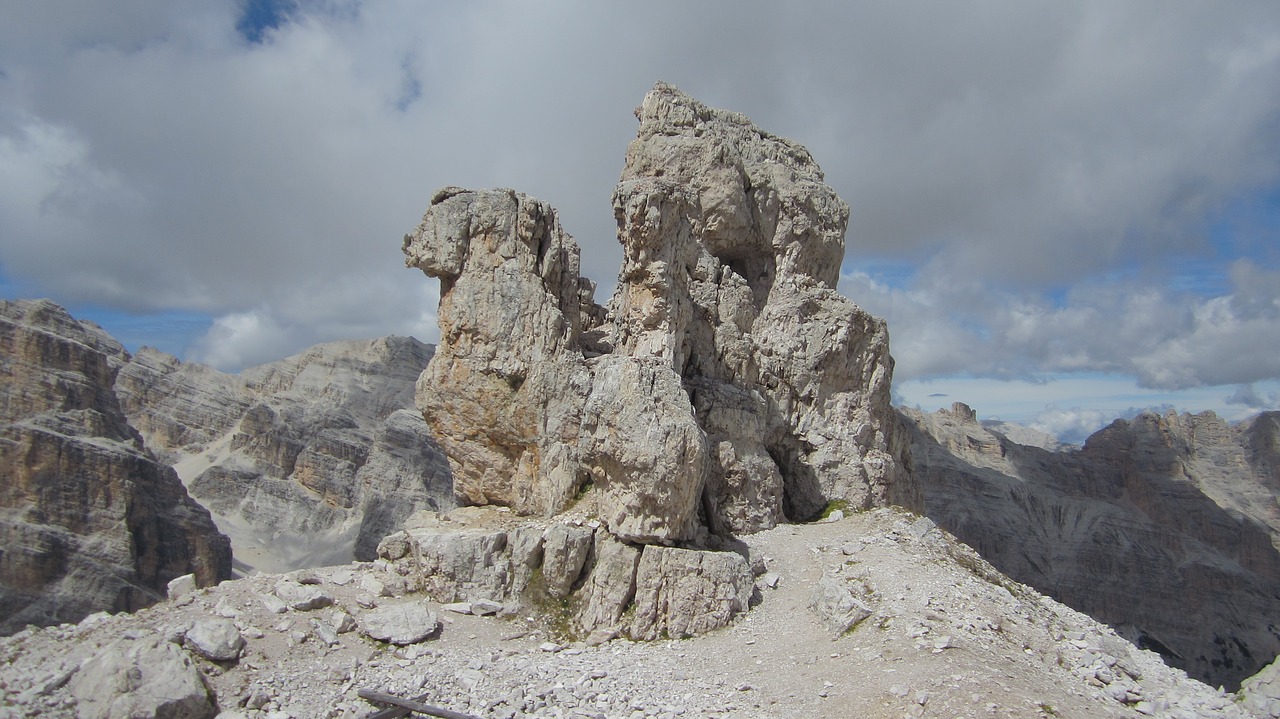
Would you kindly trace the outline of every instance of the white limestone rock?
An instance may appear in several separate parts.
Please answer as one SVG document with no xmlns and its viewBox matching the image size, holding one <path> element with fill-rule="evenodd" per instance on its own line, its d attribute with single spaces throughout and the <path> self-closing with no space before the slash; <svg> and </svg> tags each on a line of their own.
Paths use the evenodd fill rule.
<svg viewBox="0 0 1280 719">
<path fill-rule="evenodd" d="M 206 719 L 215 715 L 217 711 L 202 677 L 190 658 L 177 646 L 159 637 L 148 637 L 132 641 L 123 639 L 105 647 L 96 655 L 83 663 L 79 671 L 71 677 L 69 687 L 78 704 L 78 716 L 82 719 L 131 719 L 135 717 L 182 717 L 192 719 Z"/>
<path fill-rule="evenodd" d="M 511 190 L 441 189 L 402 246 L 407 265 L 439 279 L 441 344 L 417 384 L 417 404 L 450 461 L 456 498 L 463 505 L 503 505 L 524 516 L 551 518 L 580 501 L 603 522 L 587 558 L 587 534 L 561 529 L 514 553 L 510 528 L 429 529 L 382 545 L 385 557 L 400 562 L 412 545 L 425 589 L 441 602 L 486 595 L 506 601 L 528 589 L 534 568 L 541 570 L 540 590 L 552 599 L 580 598 L 576 620 L 585 631 L 616 625 L 627 606 L 636 606 L 635 636 L 706 631 L 744 610 L 754 585 L 727 554 L 664 546 L 711 547 L 734 535 L 767 529 L 784 520 L 811 521 L 836 499 L 857 510 L 897 503 L 918 507 L 920 496 L 906 471 L 906 447 L 888 400 L 892 369 L 886 326 L 835 292 L 849 212 L 803 147 L 758 129 L 742 116 L 709 108 L 659 82 L 636 111 L 640 125 L 612 200 L 624 259 L 607 312 L 591 299 L 593 284 L 579 275 L 579 249 L 549 205 Z M 681 600 L 673 605 L 654 597 L 676 586 Z"/>
<path fill-rule="evenodd" d="M 635 611 L 629 631 L 632 638 L 649 640 L 665 637 L 679 638 L 697 635 L 725 626 L 737 615 L 747 610 L 755 586 L 747 559 L 736 553 L 703 551 L 651 545 L 644 548 L 636 570 Z"/>
<path fill-rule="evenodd" d="M 834 499 L 859 509 L 894 503 L 917 506 L 920 498 L 905 469 L 905 448 L 888 402 L 892 370 L 886 327 L 835 292 L 849 209 L 823 181 L 821 171 L 802 147 L 756 128 L 741 115 L 707 108 L 669 85 L 657 84 L 637 111 L 640 125 L 612 200 L 624 259 L 607 313 L 592 303 L 589 282 L 578 276 L 578 249 L 548 205 L 510 190 L 442 189 L 403 246 L 407 264 L 441 280 L 441 345 L 418 385 L 418 404 L 449 455 L 457 498 L 464 504 L 503 504 L 522 514 L 548 516 L 561 512 L 588 480 L 595 487 L 596 506 L 609 531 L 628 542 L 670 544 L 766 529 L 785 519 L 812 520 Z"/>
<path fill-rule="evenodd" d="M 582 572 L 583 567 L 592 546 L 594 533 L 590 528 L 572 526 L 562 523 L 553 523 L 543 535 L 543 577 L 547 594 L 555 598 L 564 598 L 570 593 Z"/>
<path fill-rule="evenodd" d="M 407 602 L 399 604 L 381 606 L 363 613 L 359 620 L 360 631 L 370 638 L 400 646 L 414 644 L 434 637 L 440 629 L 440 623 L 435 613 L 423 602 Z"/>
<path fill-rule="evenodd" d="M 315 585 L 301 584 L 290 579 L 283 579 L 274 586 L 275 596 L 291 609 L 298 611 L 308 611 L 323 608 L 333 604 L 333 598 L 321 588 Z"/>
<path fill-rule="evenodd" d="M 471 191 L 447 187 L 436 194 L 417 229 L 403 240 L 406 264 L 440 279 L 440 345 L 417 385 L 417 403 L 451 464 L 454 492 L 461 504 L 501 504 L 527 514 L 549 515 L 564 509 L 580 484 L 574 444 L 587 375 L 580 346 L 579 249 L 560 225 L 554 210 L 545 203 L 509 190 Z"/>
<path fill-rule="evenodd" d="M 679 377 L 668 367 L 651 361 L 618 356 L 606 356 L 592 360 L 592 387 L 583 412 L 583 458 L 598 492 L 598 511 L 612 534 L 624 540 L 638 543 L 687 541 L 698 537 L 697 512 L 709 462 L 705 433 L 698 427 Z"/>
<path fill-rule="evenodd" d="M 835 636 L 839 636 L 857 625 L 874 612 L 867 602 L 867 593 L 860 583 L 833 576 L 825 575 L 818 582 L 810 599 L 809 608 L 818 615 Z"/>
<path fill-rule="evenodd" d="M 213 661 L 229 661 L 237 659 L 245 645 L 245 641 L 235 623 L 227 619 L 207 619 L 195 622 L 184 636 L 184 645 L 201 656 Z"/>
</svg>

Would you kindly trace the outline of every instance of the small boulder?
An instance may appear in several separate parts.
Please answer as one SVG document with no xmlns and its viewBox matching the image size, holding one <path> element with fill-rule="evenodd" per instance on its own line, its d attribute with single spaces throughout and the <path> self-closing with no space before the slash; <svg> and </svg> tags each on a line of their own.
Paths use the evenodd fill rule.
<svg viewBox="0 0 1280 719">
<path fill-rule="evenodd" d="M 245 644 L 243 637 L 234 623 L 226 618 L 199 620 L 185 633 L 184 646 L 211 661 L 230 661 L 238 658 Z"/>
<path fill-rule="evenodd" d="M 319 620 L 312 618 L 310 622 L 313 628 L 313 632 L 317 638 L 328 646 L 333 646 L 339 643 L 338 634 L 334 627 Z"/>
<path fill-rule="evenodd" d="M 414 644 L 433 637 L 439 631 L 440 623 L 435 613 L 424 604 L 411 602 L 380 607 L 365 613 L 360 620 L 360 629 L 363 634 L 376 640 L 398 645 Z"/>
<path fill-rule="evenodd" d="M 305 611 L 317 609 L 333 605 L 333 598 L 326 593 L 316 585 L 301 583 L 289 580 L 284 580 L 275 585 L 275 595 L 288 606 L 294 610 Z"/>
<path fill-rule="evenodd" d="M 471 602 L 452 602 L 441 605 L 442 610 L 454 613 L 466 615 L 470 615 L 473 613 Z"/>
<path fill-rule="evenodd" d="M 81 719 L 113 719 L 117 717 L 182 717 L 186 719 L 208 719 L 218 713 L 201 675 L 189 656 L 178 647 L 160 637 L 149 637 L 135 641 L 125 640 L 114 642 L 82 664 L 81 669 L 70 681 L 70 690 L 78 705 L 78 714 Z"/>
<path fill-rule="evenodd" d="M 196 580 L 194 574 L 187 574 L 178 577 L 167 583 L 167 597 L 170 599 L 175 599 L 195 592 L 197 588 Z"/>
<path fill-rule="evenodd" d="M 480 616 L 488 616 L 500 613 L 504 608 L 504 604 L 490 600 L 482 599 L 470 602 L 470 609 L 472 614 Z"/>
<path fill-rule="evenodd" d="M 331 623 L 335 631 L 340 634 L 347 633 L 356 629 L 357 625 L 356 620 L 348 613 L 344 610 L 339 609 L 333 613 Z"/>
<path fill-rule="evenodd" d="M 824 576 L 819 581 L 811 598 L 809 606 L 837 636 L 849 630 L 872 614 L 872 610 L 860 597 L 856 596 L 851 584 L 845 580 L 837 577 Z"/>
</svg>

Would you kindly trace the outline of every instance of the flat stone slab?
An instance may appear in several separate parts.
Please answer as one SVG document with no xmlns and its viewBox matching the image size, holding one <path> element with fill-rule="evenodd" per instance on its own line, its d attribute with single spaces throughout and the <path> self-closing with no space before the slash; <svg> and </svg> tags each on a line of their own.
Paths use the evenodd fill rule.
<svg viewBox="0 0 1280 719">
<path fill-rule="evenodd" d="M 360 629 L 362 633 L 371 638 L 397 645 L 405 645 L 417 643 L 435 637 L 440 627 L 440 622 L 435 612 L 424 604 L 418 603 L 403 603 L 376 608 L 365 613 L 360 619 Z"/>
</svg>

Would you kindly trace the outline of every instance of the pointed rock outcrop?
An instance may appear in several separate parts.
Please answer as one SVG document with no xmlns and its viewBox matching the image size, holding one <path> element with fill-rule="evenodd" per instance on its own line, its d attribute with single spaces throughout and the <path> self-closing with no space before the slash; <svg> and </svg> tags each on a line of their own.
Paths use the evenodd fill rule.
<svg viewBox="0 0 1280 719">
<path fill-rule="evenodd" d="M 500 504 L 528 514 L 555 515 L 589 482 L 596 488 L 603 519 L 616 535 L 637 542 L 690 542 L 706 529 L 722 535 L 766 529 L 783 520 L 811 520 L 833 499 L 857 508 L 917 502 L 888 398 L 892 369 L 886 326 L 835 292 L 849 213 L 804 147 L 756 128 L 742 115 L 707 108 L 671 86 L 659 82 L 636 111 L 641 124 L 612 200 L 624 256 L 614 295 L 604 310 L 593 303 L 590 283 L 579 276 L 579 250 L 548 205 L 513 191 L 446 188 L 436 194 L 422 222 L 404 241 L 407 264 L 441 280 L 441 346 L 419 383 L 418 403 L 450 459 L 457 497 L 462 504 Z"/>
<path fill-rule="evenodd" d="M 459 504 L 507 506 L 520 515 L 551 517 L 573 507 L 600 520 L 583 575 L 566 588 L 566 576 L 546 583 L 551 595 L 574 603 L 583 629 L 606 627 L 630 605 L 646 618 L 632 635 L 706 630 L 745 608 L 751 582 L 744 559 L 733 553 L 663 555 L 661 546 L 706 547 L 786 521 L 811 521 L 836 500 L 853 509 L 919 502 L 889 397 L 892 368 L 886 326 L 835 292 L 849 212 L 804 147 L 756 128 L 743 116 L 706 107 L 668 84 L 658 83 L 636 111 L 640 125 L 612 200 L 624 257 L 613 296 L 604 308 L 593 301 L 594 284 L 579 275 L 579 249 L 549 205 L 511 190 L 441 189 L 415 230 L 403 238 L 406 264 L 440 280 L 441 344 L 418 383 L 417 402 L 449 460 Z M 694 585 L 666 584 L 664 568 L 673 576 L 690 572 L 707 580 L 718 605 L 691 603 L 679 618 L 650 607 L 655 592 L 665 597 Z M 450 541 L 434 531 L 410 542 L 429 555 Z M 626 578 L 626 587 L 603 590 L 595 571 Z M 529 566 L 547 571 L 535 552 Z"/>
</svg>

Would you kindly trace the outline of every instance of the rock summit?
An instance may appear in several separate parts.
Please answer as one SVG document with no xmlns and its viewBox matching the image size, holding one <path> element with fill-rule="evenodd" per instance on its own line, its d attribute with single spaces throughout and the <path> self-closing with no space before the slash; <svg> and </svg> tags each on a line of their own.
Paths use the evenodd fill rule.
<svg viewBox="0 0 1280 719">
<path fill-rule="evenodd" d="M 463 505 L 501 505 L 523 516 L 553 517 L 580 503 L 601 528 L 583 541 L 596 549 L 568 586 L 591 588 L 592 563 L 612 556 L 637 592 L 635 567 L 668 567 L 679 555 L 659 556 L 660 545 L 701 550 L 787 521 L 810 521 L 836 505 L 853 509 L 920 504 L 890 401 L 891 361 L 886 325 L 835 292 L 849 212 L 804 147 L 757 128 L 743 115 L 708 108 L 670 85 L 658 83 L 635 111 L 640 125 L 612 200 L 624 257 L 613 296 L 604 307 L 594 302 L 594 283 L 580 275 L 579 248 L 550 205 L 512 190 L 440 189 L 419 225 L 403 242 L 406 264 L 440 280 L 440 345 L 418 383 L 417 403 L 450 462 L 457 501 Z M 680 558 L 691 567 L 706 561 Z"/>
</svg>

